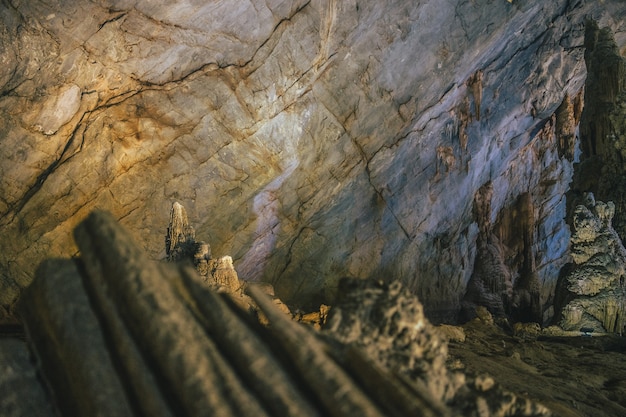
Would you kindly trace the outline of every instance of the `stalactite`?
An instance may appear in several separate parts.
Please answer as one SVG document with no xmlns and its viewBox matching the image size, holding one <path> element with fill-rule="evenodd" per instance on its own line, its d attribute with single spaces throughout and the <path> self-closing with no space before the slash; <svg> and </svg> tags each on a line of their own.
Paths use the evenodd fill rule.
<svg viewBox="0 0 626 417">
<path fill-rule="evenodd" d="M 556 111 L 556 122 L 555 131 L 557 138 L 557 143 L 559 155 L 562 159 L 563 157 L 573 162 L 576 143 L 576 127 L 577 123 L 574 104 L 567 93 L 561 104 Z"/>
<path fill-rule="evenodd" d="M 539 323 L 543 322 L 541 301 L 540 300 L 540 285 L 537 274 L 535 262 L 534 247 L 536 236 L 536 231 L 535 212 L 532 197 L 529 193 L 524 193 L 519 198 L 518 203 L 520 214 L 520 227 L 522 230 L 523 254 L 523 261 L 519 277 L 515 285 L 513 292 L 513 311 L 510 313 L 519 321 L 530 321 Z"/>
<path fill-rule="evenodd" d="M 473 98 L 474 102 L 474 107 L 476 120 L 479 121 L 480 119 L 481 111 L 480 111 L 482 99 L 483 91 L 483 73 L 481 70 L 477 70 L 467 81 L 466 83 Z"/>
<path fill-rule="evenodd" d="M 511 283 L 511 274 L 505 263 L 505 257 L 501 243 L 498 237 L 494 232 L 493 225 L 491 221 L 491 203 L 493 195 L 493 189 L 492 182 L 487 182 L 476 192 L 474 200 L 474 217 L 478 225 L 479 231 L 477 242 L 477 251 L 474 268 L 464 298 L 461 315 L 461 319 L 466 319 L 474 316 L 474 310 L 476 306 L 485 306 L 496 315 L 505 315 L 505 305 L 510 297 L 512 288 Z"/>
<path fill-rule="evenodd" d="M 588 21 L 586 26 L 585 41 L 585 61 L 588 72 L 584 94 L 585 103 L 580 120 L 581 163 L 575 166 L 575 172 L 568 198 L 569 211 L 572 212 L 576 206 L 582 202 L 582 197 L 585 192 L 593 192 L 599 200 L 614 202 L 617 208 L 613 226 L 622 239 L 626 239 L 626 152 L 626 60 L 620 54 L 609 28 L 600 29 L 595 22 Z M 574 115 L 583 104 L 575 104 Z"/>
</svg>

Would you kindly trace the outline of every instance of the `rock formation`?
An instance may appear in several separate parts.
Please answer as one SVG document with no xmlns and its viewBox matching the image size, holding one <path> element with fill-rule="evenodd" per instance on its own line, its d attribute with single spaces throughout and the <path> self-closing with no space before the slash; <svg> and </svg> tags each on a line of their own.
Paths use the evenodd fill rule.
<svg viewBox="0 0 626 417">
<path fill-rule="evenodd" d="M 187 261 L 192 262 L 199 274 L 210 287 L 225 291 L 231 294 L 240 293 L 243 285 L 234 268 L 231 256 L 226 255 L 216 259 L 212 259 L 210 245 L 205 242 L 195 240 L 195 230 L 189 223 L 185 208 L 179 202 L 174 202 L 170 212 L 170 218 L 165 241 L 166 246 L 167 260 L 171 262 L 182 262 Z"/>
<path fill-rule="evenodd" d="M 530 193 L 522 194 L 513 206 L 501 211 L 496 224 L 491 223 L 491 204 L 494 198 L 492 183 L 486 183 L 476 194 L 474 201 L 474 214 L 479 228 L 476 257 L 472 274 L 463 300 L 460 318 L 462 322 L 474 317 L 476 307 L 486 307 L 492 313 L 500 317 L 510 316 L 516 321 L 543 323 L 543 307 L 541 303 L 541 290 L 535 262 L 536 226 L 536 217 Z"/>
<path fill-rule="evenodd" d="M 342 279 L 337 304 L 333 306 L 323 333 L 344 344 L 346 348 L 358 349 L 383 369 L 390 369 L 397 375 L 414 384 L 429 398 L 450 408 L 454 415 L 504 416 L 509 415 L 550 415 L 549 411 L 543 406 L 505 391 L 490 377 L 483 375 L 471 377 L 459 372 L 451 371 L 447 366 L 448 346 L 438 330 L 424 316 L 422 303 L 397 281 L 390 284 L 378 282 L 350 279 Z"/>
<path fill-rule="evenodd" d="M 12 307 L 30 281 L 41 258 L 76 255 L 70 231 L 94 208 L 106 208 L 131 231 L 152 259 L 164 259 L 162 227 L 168 220 L 165 211 L 176 200 L 185 206 L 198 240 L 209 241 L 214 252 L 230 254 L 242 279 L 271 282 L 285 302 L 316 305 L 333 297 L 339 277 L 398 278 L 419 295 L 429 313 L 442 318 L 455 316 L 475 265 L 478 231 L 472 208 L 474 194 L 487 182 L 493 183 L 492 223 L 524 193 L 530 193 L 535 219 L 534 261 L 543 309 L 550 299 L 560 267 L 568 261 L 564 195 L 570 180 L 570 151 L 557 148 L 570 145 L 571 128 L 562 141 L 548 128 L 565 96 L 576 97 L 585 80 L 583 19 L 590 18 L 618 33 L 617 46 L 624 46 L 624 9 L 622 0 L 564 2 L 555 0 L 528 3 L 499 0 L 407 1 L 346 1 L 322 0 L 252 1 L 218 0 L 202 4 L 188 0 L 165 4 L 147 0 L 61 3 L 35 0 L 26 2 L 7 1 L 0 12 L 0 141 L 3 151 L 0 178 L 0 315 L 12 314 Z"/>
<path fill-rule="evenodd" d="M 472 275 L 467 286 L 463 304 L 462 319 L 470 319 L 475 306 L 483 306 L 489 308 L 493 313 L 501 316 L 505 315 L 505 306 L 512 295 L 512 279 L 511 274 L 504 262 L 505 257 L 502 246 L 498 238 L 494 233 L 491 221 L 491 203 L 493 195 L 492 183 L 487 183 L 476 194 L 474 201 L 474 211 L 479 229 L 479 234 L 477 240 L 477 252 Z"/>
<path fill-rule="evenodd" d="M 588 21 L 585 37 L 585 59 L 588 75 L 585 85 L 585 104 L 580 125 L 581 162 L 576 167 L 569 199 L 570 211 L 576 209 L 577 205 L 583 202 L 585 193 L 592 192 L 598 200 L 614 202 L 616 208 L 613 226 L 623 241 L 626 241 L 626 167 L 624 163 L 626 156 L 626 62 L 612 33 L 608 28 L 600 28 L 596 22 Z"/>
<path fill-rule="evenodd" d="M 22 341 L 15 339 L 8 339 L 0 338 L 0 393 L 0 414 L 4 417 L 20 417 L 24 416 L 51 417 L 55 416 L 53 408 L 49 403 L 44 389 L 39 382 L 36 368 L 32 364 L 29 351 Z"/>
<path fill-rule="evenodd" d="M 236 305 L 228 294 L 212 291 L 192 269 L 176 263 L 159 263 L 147 260 L 124 229 L 106 212 L 92 212 L 76 229 L 75 236 L 82 255 L 77 259 L 54 259 L 43 262 L 20 303 L 29 338 L 58 415 L 191 416 L 360 416 L 373 417 L 418 415 L 428 417 L 464 415 L 487 416 L 550 416 L 547 408 L 500 389 L 492 377 L 482 376 L 468 378 L 446 368 L 447 346 L 423 314 L 421 303 L 397 281 L 389 285 L 351 279 L 342 285 L 342 300 L 332 317 L 330 329 L 321 333 L 291 320 L 256 286 L 249 287 L 249 294 L 270 322 L 264 328 Z M 24 369 L 34 375 L 32 366 Z"/>
<path fill-rule="evenodd" d="M 595 201 L 592 195 L 588 194 L 588 206 L 580 205 L 575 210 L 573 221 L 574 232 L 571 239 L 572 265 L 566 268 L 557 288 L 557 297 L 555 303 L 559 313 L 557 317 L 560 327 L 567 331 L 579 331 L 582 327 L 597 332 L 623 333 L 626 322 L 626 250 L 611 223 L 615 213 L 615 205 L 611 202 L 606 203 Z"/>
<path fill-rule="evenodd" d="M 204 259 L 210 259 L 210 246 L 206 247 L 202 244 L 199 248 L 195 240 L 195 230 L 189 224 L 188 217 L 185 209 L 179 202 L 174 202 L 170 212 L 170 219 L 166 236 L 165 245 L 167 260 L 172 262 L 181 261 L 185 259 L 194 260 L 198 259 L 199 263 Z M 198 256 L 195 255 L 198 251 Z"/>
</svg>

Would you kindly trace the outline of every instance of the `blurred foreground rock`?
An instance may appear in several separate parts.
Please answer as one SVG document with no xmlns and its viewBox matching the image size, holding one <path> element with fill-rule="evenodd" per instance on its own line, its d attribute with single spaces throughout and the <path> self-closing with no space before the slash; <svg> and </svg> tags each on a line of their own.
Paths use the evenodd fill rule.
<svg viewBox="0 0 626 417">
<path fill-rule="evenodd" d="M 52 407 L 48 402 L 43 389 L 37 378 L 36 370 L 30 360 L 29 353 L 23 342 L 17 339 L 0 339 L 0 414 L 4 417 L 50 417 L 54 416 Z"/>
<path fill-rule="evenodd" d="M 350 280 L 343 285 L 342 298 L 334 309 L 328 330 L 317 332 L 292 320 L 278 308 L 260 284 L 248 286 L 246 291 L 270 324 L 264 327 L 234 301 L 232 295 L 211 289 L 191 267 L 178 263 L 158 263 L 147 261 L 125 230 L 106 212 L 94 212 L 74 231 L 81 257 L 73 260 L 51 259 L 39 266 L 36 279 L 24 295 L 21 309 L 30 344 L 59 415 L 76 416 L 356 416 L 549 415 L 546 408 L 502 391 L 492 379 L 470 378 L 446 368 L 447 345 L 423 316 L 421 303 L 398 283 L 388 284 Z"/>
</svg>

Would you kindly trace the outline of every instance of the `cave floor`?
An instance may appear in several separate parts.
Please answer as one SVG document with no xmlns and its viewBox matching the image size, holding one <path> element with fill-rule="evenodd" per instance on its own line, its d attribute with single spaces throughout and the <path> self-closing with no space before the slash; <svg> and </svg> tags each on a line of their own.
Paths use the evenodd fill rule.
<svg viewBox="0 0 626 417">
<path fill-rule="evenodd" d="M 475 321 L 463 325 L 467 339 L 463 342 L 449 342 L 448 366 L 474 375 L 489 374 L 505 389 L 540 402 L 552 410 L 555 416 L 626 416 L 626 338 L 610 336 L 596 337 L 541 337 L 534 339 L 525 339 L 513 336 L 496 325 L 490 325 Z M 9 332 L 2 332 L 0 347 L 20 347 L 19 352 L 27 352 L 24 336 L 17 338 L 11 327 Z M 15 381 L 24 388 L 28 385 L 35 385 L 34 376 L 26 372 L 16 381 L 5 380 L 0 382 L 10 383 L 12 389 L 16 388 Z"/>
<path fill-rule="evenodd" d="M 544 337 L 528 340 L 512 336 L 497 326 L 475 321 L 463 325 L 466 335 L 465 342 L 449 342 L 449 365 L 472 374 L 489 374 L 506 389 L 540 402 L 552 410 L 556 416 L 626 416 L 626 338 L 610 336 L 596 337 Z"/>
</svg>

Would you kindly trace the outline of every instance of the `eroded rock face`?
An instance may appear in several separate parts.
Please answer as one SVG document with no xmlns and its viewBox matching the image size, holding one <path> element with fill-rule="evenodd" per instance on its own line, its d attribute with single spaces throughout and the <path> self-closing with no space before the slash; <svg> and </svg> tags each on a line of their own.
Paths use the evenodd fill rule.
<svg viewBox="0 0 626 417">
<path fill-rule="evenodd" d="M 61 6 L 41 1 L 13 2 L 1 11 L 0 138 L 4 157 L 0 165 L 0 298 L 3 314 L 8 314 L 42 258 L 75 254 L 70 231 L 93 207 L 105 208 L 133 232 L 152 258 L 164 259 L 162 228 L 173 200 L 184 204 L 199 240 L 210 241 L 215 253 L 230 253 L 242 279 L 271 281 L 282 299 L 297 303 L 333 296 L 339 276 L 399 278 L 419 294 L 429 312 L 456 310 L 474 267 L 478 229 L 472 210 L 473 195 L 490 180 L 495 191 L 490 214 L 492 221 L 524 193 L 530 193 L 536 219 L 532 248 L 543 306 L 548 299 L 566 252 L 569 235 L 563 221 L 571 152 L 557 149 L 557 143 L 571 149 L 551 120 L 566 95 L 576 98 L 585 77 L 582 18 L 588 16 L 616 30 L 622 27 L 626 12 L 621 1 L 543 2 L 521 6 L 502 0 L 438 2 L 299 0 L 157 4 L 149 0 L 92 2 L 82 0 Z"/>
<path fill-rule="evenodd" d="M 574 231 L 571 240 L 574 265 L 569 268 L 569 273 L 564 275 L 557 290 L 560 326 L 567 331 L 578 331 L 583 328 L 598 332 L 624 333 L 624 317 L 626 310 L 626 289 L 624 285 L 626 276 L 626 250 L 611 223 L 615 213 L 615 205 L 611 202 L 606 203 L 595 201 L 590 194 L 588 206 L 580 205 L 576 208 L 573 220 Z"/>
</svg>

